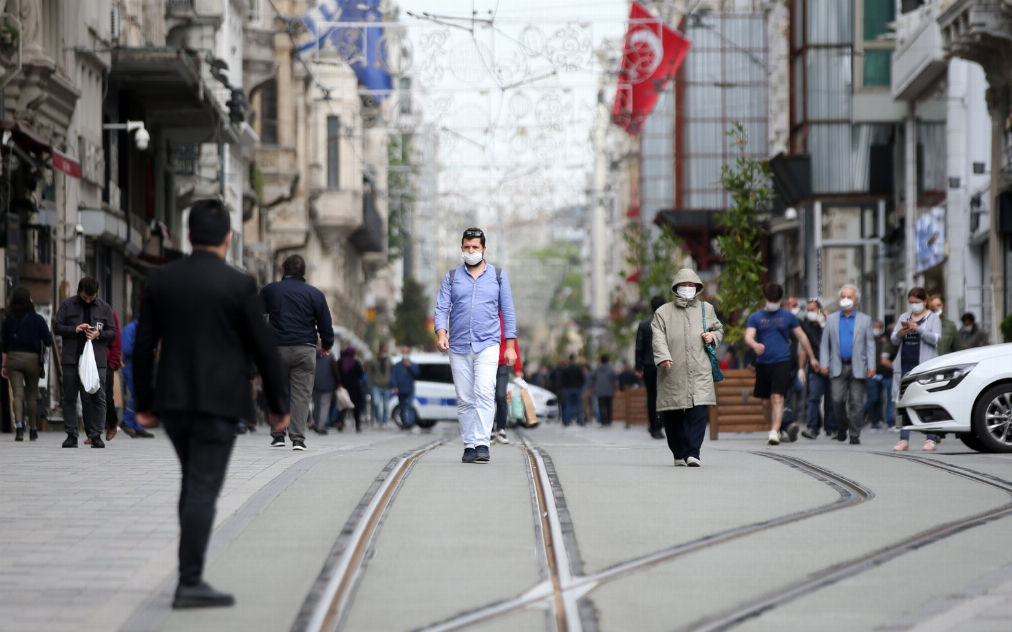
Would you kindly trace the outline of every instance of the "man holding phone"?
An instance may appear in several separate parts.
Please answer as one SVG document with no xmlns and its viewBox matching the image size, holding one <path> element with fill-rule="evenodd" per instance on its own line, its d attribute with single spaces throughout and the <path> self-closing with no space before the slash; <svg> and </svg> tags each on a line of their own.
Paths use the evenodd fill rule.
<svg viewBox="0 0 1012 632">
<path fill-rule="evenodd" d="M 105 448 L 102 434 L 105 429 L 106 413 L 106 395 L 103 387 L 91 395 L 82 389 L 78 371 L 78 367 L 87 342 L 91 341 L 97 367 L 100 375 L 105 374 L 107 367 L 106 345 L 116 337 L 116 329 L 110 305 L 97 297 L 99 284 L 95 278 L 87 277 L 80 281 L 77 294 L 64 301 L 59 307 L 53 326 L 54 332 L 63 338 L 61 357 L 64 380 L 63 414 L 67 438 L 63 444 L 64 448 L 78 448 L 78 431 L 77 400 L 80 395 L 86 433 L 91 442 L 91 448 Z"/>
</svg>

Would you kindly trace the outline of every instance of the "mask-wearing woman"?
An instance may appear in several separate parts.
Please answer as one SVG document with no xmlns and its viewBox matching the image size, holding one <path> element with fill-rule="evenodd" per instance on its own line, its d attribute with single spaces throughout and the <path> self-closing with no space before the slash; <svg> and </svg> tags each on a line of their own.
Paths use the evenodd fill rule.
<svg viewBox="0 0 1012 632">
<path fill-rule="evenodd" d="M 10 380 L 12 387 L 16 434 L 15 441 L 23 441 L 25 425 L 29 426 L 31 442 L 37 440 L 37 404 L 43 346 L 52 347 L 52 335 L 46 322 L 36 311 L 29 292 L 26 288 L 18 287 L 12 293 L 6 317 L 2 326 L 2 376 Z M 27 403 L 27 414 L 22 413 Z"/>
<path fill-rule="evenodd" d="M 919 365 L 938 356 L 937 346 L 942 337 L 939 317 L 927 308 L 928 295 L 923 287 L 914 287 L 908 293 L 908 311 L 902 314 L 891 335 L 891 342 L 898 349 L 894 363 L 893 399 L 896 404 L 899 399 L 899 386 L 903 378 Z M 894 451 L 909 451 L 910 430 L 902 429 L 900 441 L 894 447 Z M 930 452 L 936 450 L 937 435 L 928 434 L 923 449 Z"/>
</svg>

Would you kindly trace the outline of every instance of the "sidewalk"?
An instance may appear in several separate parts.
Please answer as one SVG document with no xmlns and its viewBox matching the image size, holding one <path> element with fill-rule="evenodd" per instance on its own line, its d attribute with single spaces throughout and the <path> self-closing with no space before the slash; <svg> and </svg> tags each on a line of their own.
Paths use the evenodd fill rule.
<svg viewBox="0 0 1012 632">
<path fill-rule="evenodd" d="M 14 443 L 12 435 L 0 435 L 0 563 L 0 632 L 115 631 L 169 578 L 175 579 L 178 531 L 176 510 L 179 488 L 178 462 L 164 433 L 157 429 L 155 439 L 132 439 L 121 433 L 103 451 L 84 446 L 75 450 L 61 449 L 63 433 L 44 432 L 38 441 Z M 238 437 L 216 516 L 212 555 L 226 523 L 241 511 L 262 510 L 270 501 L 256 496 L 275 480 L 283 484 L 270 492 L 275 496 L 310 468 L 299 465 L 325 455 L 360 450 L 377 450 L 387 460 L 405 449 L 404 445 L 421 445 L 431 438 L 393 432 L 347 433 L 308 437 L 309 450 L 303 452 L 269 447 L 269 434 L 262 431 Z"/>
</svg>

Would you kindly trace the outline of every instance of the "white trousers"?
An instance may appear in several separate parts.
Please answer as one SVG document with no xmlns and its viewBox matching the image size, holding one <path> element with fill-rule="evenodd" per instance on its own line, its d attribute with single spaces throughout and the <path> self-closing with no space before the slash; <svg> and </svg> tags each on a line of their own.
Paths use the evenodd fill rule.
<svg viewBox="0 0 1012 632">
<path fill-rule="evenodd" d="M 500 346 L 497 344 L 478 353 L 472 351 L 462 354 L 450 352 L 450 363 L 458 402 L 457 407 L 461 435 L 465 448 L 473 448 L 480 445 L 489 446 L 495 413 L 495 392 Z"/>
</svg>

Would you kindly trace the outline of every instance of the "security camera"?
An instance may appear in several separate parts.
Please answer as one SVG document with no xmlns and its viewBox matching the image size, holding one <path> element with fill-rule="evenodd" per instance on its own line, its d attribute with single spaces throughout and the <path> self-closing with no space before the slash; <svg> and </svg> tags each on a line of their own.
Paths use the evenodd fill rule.
<svg viewBox="0 0 1012 632">
<path fill-rule="evenodd" d="M 140 127 L 135 133 L 134 140 L 138 150 L 143 151 L 147 149 L 150 141 L 150 136 L 144 127 Z"/>
<path fill-rule="evenodd" d="M 790 207 L 785 210 L 784 219 L 791 221 L 795 220 L 799 217 L 797 211 L 794 207 Z"/>
</svg>

